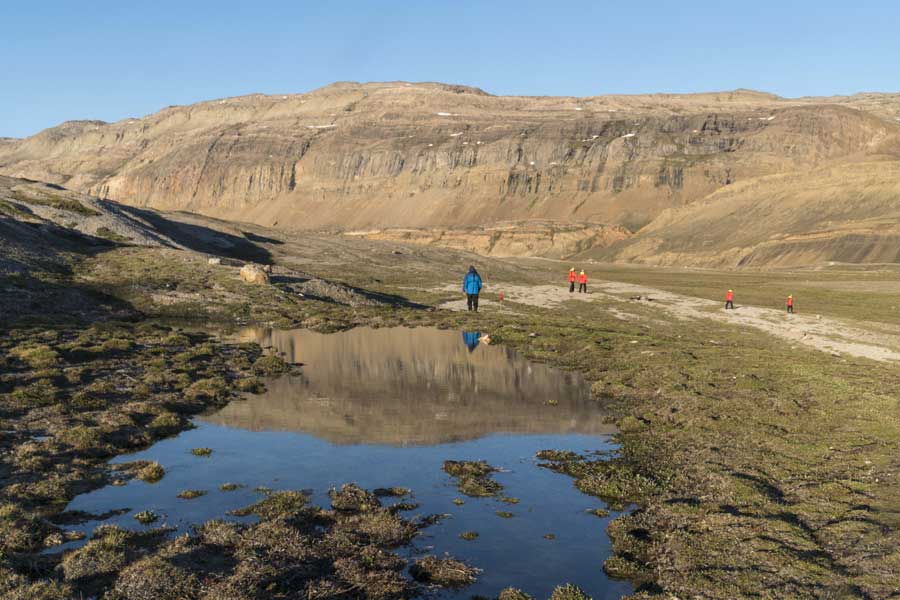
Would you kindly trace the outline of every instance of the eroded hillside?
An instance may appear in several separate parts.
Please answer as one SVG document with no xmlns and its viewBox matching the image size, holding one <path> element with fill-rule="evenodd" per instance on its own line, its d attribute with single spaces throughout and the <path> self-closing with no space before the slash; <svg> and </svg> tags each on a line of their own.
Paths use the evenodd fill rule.
<svg viewBox="0 0 900 600">
<path fill-rule="evenodd" d="M 255 95 L 167 108 L 150 116 L 107 124 L 99 121 L 69 122 L 26 139 L 0 144 L 0 173 L 38 179 L 134 205 L 193 211 L 213 216 L 288 229 L 390 230 L 398 228 L 418 230 L 406 236 L 473 250 L 483 246 L 483 231 L 467 232 L 506 221 L 538 220 L 562 225 L 571 238 L 571 225 L 624 227 L 636 232 L 666 211 L 682 208 L 730 186 L 780 173 L 804 173 L 834 165 L 895 160 L 900 153 L 900 96 L 883 94 L 789 100 L 753 91 L 681 95 L 570 97 L 501 97 L 463 86 L 397 83 L 369 84 L 343 83 L 298 95 Z M 552 227 L 539 239 L 514 244 L 514 253 L 560 256 L 620 242 L 619 236 L 587 234 L 561 252 Z M 635 252 L 609 251 L 610 256 L 651 260 Z M 754 245 L 781 231 L 771 227 Z"/>
<path fill-rule="evenodd" d="M 900 162 L 874 162 L 825 167 L 804 172 L 774 175 L 735 184 L 681 209 L 666 211 L 634 237 L 610 248 L 589 250 L 583 255 L 607 260 L 667 265 L 790 267 L 836 262 L 849 263 L 900 263 Z"/>
</svg>

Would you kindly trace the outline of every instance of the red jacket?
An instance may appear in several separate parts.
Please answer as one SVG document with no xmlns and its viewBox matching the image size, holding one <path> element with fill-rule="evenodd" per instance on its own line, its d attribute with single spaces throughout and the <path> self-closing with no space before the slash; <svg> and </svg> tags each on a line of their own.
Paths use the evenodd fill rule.
<svg viewBox="0 0 900 600">
<path fill-rule="evenodd" d="M 581 284 L 586 284 L 587 282 L 587 275 L 585 274 L 580 274 L 578 277 L 578 282 Z"/>
<path fill-rule="evenodd" d="M 793 306 L 793 298 L 791 297 L 790 296 L 787 300 L 787 306 Z"/>
<path fill-rule="evenodd" d="M 568 275 L 568 281 L 571 283 L 575 282 L 577 276 L 575 271 L 570 271 Z"/>
<path fill-rule="evenodd" d="M 732 294 L 734 293 L 730 291 L 728 292 L 727 292 L 725 297 L 726 301 L 733 301 L 734 294 Z"/>
</svg>

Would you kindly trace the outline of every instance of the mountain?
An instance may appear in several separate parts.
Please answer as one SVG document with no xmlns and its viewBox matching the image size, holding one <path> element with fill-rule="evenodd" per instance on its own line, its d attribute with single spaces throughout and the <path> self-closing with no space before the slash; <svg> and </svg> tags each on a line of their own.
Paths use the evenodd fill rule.
<svg viewBox="0 0 900 600">
<path fill-rule="evenodd" d="M 587 250 L 581 257 L 620 262 L 637 262 L 660 265 L 689 265 L 711 267 L 790 267 L 835 262 L 854 263 L 900 263 L 900 161 L 849 164 L 824 167 L 804 172 L 773 175 L 735 183 L 683 208 L 665 211 L 634 237 L 608 248 Z"/>
<path fill-rule="evenodd" d="M 72 121 L 25 139 L 0 142 L 0 173 L 45 181 L 136 206 L 183 210 L 279 228 L 329 230 L 478 249 L 489 249 L 489 253 L 558 256 L 587 252 L 616 260 L 708 262 L 712 260 L 681 235 L 692 235 L 684 221 L 729 211 L 714 204 L 768 198 L 764 186 L 788 181 L 859 164 L 894 178 L 896 170 L 888 165 L 900 157 L 900 94 L 863 94 L 842 97 L 788 99 L 749 90 L 711 93 L 589 97 L 501 97 L 473 88 L 435 83 L 338 83 L 303 95 L 253 95 L 167 108 L 146 117 L 116 122 Z M 746 260 L 740 249 L 755 247 L 779 235 L 817 235 L 824 222 L 800 219 L 793 225 L 773 214 L 756 216 L 764 225 L 740 246 L 712 244 L 723 257 L 717 264 L 737 265 Z M 827 222 L 860 192 L 836 175 L 831 183 Z M 490 239 L 511 239 L 503 223 L 526 223 L 528 242 L 490 243 Z M 663 239 L 682 249 L 657 257 Z M 858 213 L 855 221 L 882 217 Z M 562 231 L 567 242 L 551 242 Z M 827 260 L 831 254 L 824 250 L 814 255 Z"/>
</svg>

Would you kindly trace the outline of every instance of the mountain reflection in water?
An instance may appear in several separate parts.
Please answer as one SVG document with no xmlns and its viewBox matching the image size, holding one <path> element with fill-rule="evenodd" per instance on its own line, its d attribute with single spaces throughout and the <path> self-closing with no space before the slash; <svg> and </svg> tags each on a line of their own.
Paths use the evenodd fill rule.
<svg viewBox="0 0 900 600">
<path fill-rule="evenodd" d="M 276 430 L 305 432 L 335 444 L 427 445 L 474 439 L 493 433 L 612 433 L 614 428 L 604 422 L 604 414 L 590 398 L 589 388 L 580 376 L 526 361 L 511 350 L 480 343 L 478 332 L 462 332 L 424 328 L 361 328 L 335 334 L 321 334 L 305 330 L 278 330 L 251 328 L 239 332 L 241 341 L 253 341 L 284 353 L 287 361 L 303 363 L 302 374 L 268 379 L 266 393 L 233 402 L 217 413 L 202 418 L 208 422 L 250 430 Z"/>
</svg>

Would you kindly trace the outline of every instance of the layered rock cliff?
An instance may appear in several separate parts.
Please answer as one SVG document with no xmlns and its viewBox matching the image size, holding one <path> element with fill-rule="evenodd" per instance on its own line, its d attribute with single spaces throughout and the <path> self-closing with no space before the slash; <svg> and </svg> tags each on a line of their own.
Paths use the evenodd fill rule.
<svg viewBox="0 0 900 600">
<path fill-rule="evenodd" d="M 418 238 L 449 230 L 465 231 L 506 221 L 542 220 L 562 224 L 621 226 L 636 232 L 665 211 L 683 207 L 734 184 L 777 173 L 800 172 L 842 163 L 894 159 L 898 154 L 900 96 L 871 94 L 850 97 L 789 100 L 750 91 L 686 95 L 611 96 L 587 98 L 547 97 L 499 97 L 459 85 L 394 83 L 372 84 L 341 83 L 306 94 L 270 96 L 256 95 L 167 108 L 147 117 L 111 123 L 95 121 L 69 122 L 26 139 L 0 144 L 0 173 L 45 181 L 119 201 L 154 208 L 187 210 L 224 218 L 290 229 L 419 229 Z M 480 233 L 460 246 L 474 248 L 483 245 Z M 595 236 L 596 245 L 616 241 L 609 236 Z"/>
</svg>

